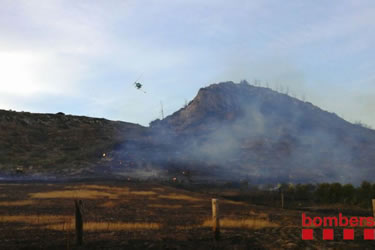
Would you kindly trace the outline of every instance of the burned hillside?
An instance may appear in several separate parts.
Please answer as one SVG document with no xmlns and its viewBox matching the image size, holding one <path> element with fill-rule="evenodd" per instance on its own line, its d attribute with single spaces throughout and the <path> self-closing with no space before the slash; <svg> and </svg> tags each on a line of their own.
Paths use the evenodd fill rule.
<svg viewBox="0 0 375 250">
<path fill-rule="evenodd" d="M 204 162 L 209 165 L 216 166 L 212 171 L 212 175 L 224 178 L 235 179 L 242 179 L 246 178 L 254 182 L 272 181 L 296 182 L 319 181 L 347 181 L 357 183 L 374 175 L 371 170 L 375 161 L 375 131 L 352 124 L 342 119 L 335 114 L 324 111 L 310 103 L 277 92 L 267 88 L 251 86 L 245 81 L 239 84 L 228 82 L 214 84 L 200 90 L 195 98 L 186 106 L 163 120 L 151 123 L 151 130 L 154 131 L 156 140 L 160 137 L 164 143 L 175 144 L 182 156 L 181 160 L 182 164 L 186 158 L 190 161 Z"/>
</svg>

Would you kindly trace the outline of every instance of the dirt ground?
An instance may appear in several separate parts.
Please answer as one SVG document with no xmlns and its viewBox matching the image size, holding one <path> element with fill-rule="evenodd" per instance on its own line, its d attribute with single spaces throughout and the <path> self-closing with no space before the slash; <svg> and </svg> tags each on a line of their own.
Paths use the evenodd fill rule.
<svg viewBox="0 0 375 250">
<path fill-rule="evenodd" d="M 342 229 L 335 228 L 335 239 L 331 241 L 322 240 L 321 228 L 314 229 L 314 241 L 305 241 L 301 239 L 301 211 L 265 207 L 227 200 L 220 198 L 221 232 L 221 239 L 216 242 L 213 238 L 213 233 L 211 229 L 211 198 L 218 198 L 202 193 L 192 192 L 158 184 L 125 182 L 113 182 L 48 184 L 44 183 L 0 183 L 0 249 L 358 249 L 375 249 L 375 241 L 363 240 L 362 229 L 356 229 L 356 238 L 352 241 L 342 241 Z M 84 224 L 84 245 L 79 247 L 75 245 L 74 218 L 74 199 L 83 200 Z M 318 215 L 307 212 L 310 216 Z"/>
</svg>

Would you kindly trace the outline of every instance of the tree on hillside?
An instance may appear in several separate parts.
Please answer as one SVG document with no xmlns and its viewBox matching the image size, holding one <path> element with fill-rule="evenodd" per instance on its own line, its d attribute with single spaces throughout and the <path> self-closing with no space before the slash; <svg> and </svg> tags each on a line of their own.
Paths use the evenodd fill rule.
<svg viewBox="0 0 375 250">
<path fill-rule="evenodd" d="M 339 183 L 331 183 L 329 189 L 329 202 L 332 203 L 336 203 L 341 201 L 342 193 L 342 185 Z"/>
<path fill-rule="evenodd" d="M 346 184 L 342 186 L 342 202 L 346 204 L 354 204 L 356 201 L 356 190 L 352 184 Z"/>
<path fill-rule="evenodd" d="M 328 183 L 323 183 L 319 184 L 315 193 L 315 197 L 318 202 L 325 203 L 329 203 L 330 196 L 329 194 L 330 188 L 330 184 Z"/>
<path fill-rule="evenodd" d="M 372 203 L 371 205 L 372 193 L 372 186 L 369 182 L 365 181 L 364 180 L 361 184 L 360 188 L 359 186 L 359 191 L 358 193 L 359 199 L 361 202 L 360 206 L 361 205 L 363 205 L 365 207 L 371 207 Z"/>
</svg>

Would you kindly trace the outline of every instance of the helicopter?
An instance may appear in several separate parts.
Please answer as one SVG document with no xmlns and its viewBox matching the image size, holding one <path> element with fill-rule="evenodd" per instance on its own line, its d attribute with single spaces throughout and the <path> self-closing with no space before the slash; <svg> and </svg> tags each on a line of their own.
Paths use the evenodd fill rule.
<svg viewBox="0 0 375 250">
<path fill-rule="evenodd" d="M 147 93 L 142 89 L 143 85 L 139 82 L 139 79 L 143 76 L 141 75 L 134 83 L 134 85 L 136 89 L 141 91 L 145 93 Z"/>
<path fill-rule="evenodd" d="M 143 85 L 142 84 L 138 82 L 134 82 L 135 87 L 139 90 L 140 89 L 141 89 Z"/>
</svg>

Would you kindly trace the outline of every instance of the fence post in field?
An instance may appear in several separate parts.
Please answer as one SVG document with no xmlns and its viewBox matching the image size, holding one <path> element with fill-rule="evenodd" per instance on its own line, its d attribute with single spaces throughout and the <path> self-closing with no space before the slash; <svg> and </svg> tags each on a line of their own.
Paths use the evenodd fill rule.
<svg viewBox="0 0 375 250">
<path fill-rule="evenodd" d="M 375 217 L 375 199 L 372 199 L 372 205 L 373 213 L 373 217 Z"/>
<path fill-rule="evenodd" d="M 219 208 L 219 204 L 218 199 L 212 199 L 212 216 L 213 228 L 214 236 L 215 240 L 219 240 L 220 238 L 220 221 Z"/>
<path fill-rule="evenodd" d="M 281 191 L 281 207 L 283 210 L 284 206 L 284 193 L 285 192 Z"/>
<path fill-rule="evenodd" d="M 82 201 L 80 200 L 74 200 L 75 206 L 75 221 L 76 239 L 76 244 L 79 246 L 83 245 L 83 226 L 82 207 Z"/>
</svg>

